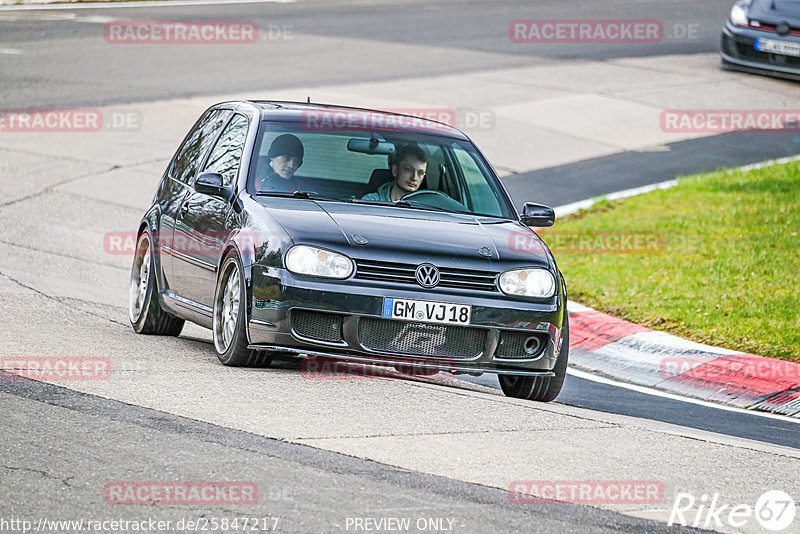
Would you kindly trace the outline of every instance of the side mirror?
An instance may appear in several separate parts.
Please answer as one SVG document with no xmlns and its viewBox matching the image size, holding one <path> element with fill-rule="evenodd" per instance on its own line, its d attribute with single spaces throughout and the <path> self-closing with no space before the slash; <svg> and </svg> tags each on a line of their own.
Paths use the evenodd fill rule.
<svg viewBox="0 0 800 534">
<path fill-rule="evenodd" d="M 540 227 L 549 227 L 553 225 L 555 221 L 555 214 L 553 209 L 547 206 L 533 203 L 525 203 L 522 210 L 521 219 L 522 223 L 527 226 Z"/>
<path fill-rule="evenodd" d="M 228 188 L 223 185 L 223 178 L 221 174 L 217 173 L 208 172 L 199 175 L 195 182 L 194 187 L 197 192 L 221 198 L 226 201 L 230 201 L 233 195 L 232 189 Z"/>
</svg>

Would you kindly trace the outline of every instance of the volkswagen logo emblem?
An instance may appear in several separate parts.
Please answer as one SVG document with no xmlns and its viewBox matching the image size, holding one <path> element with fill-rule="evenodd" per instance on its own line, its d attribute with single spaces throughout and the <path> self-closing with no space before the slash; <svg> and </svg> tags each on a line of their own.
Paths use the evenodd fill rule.
<svg viewBox="0 0 800 534">
<path fill-rule="evenodd" d="M 440 281 L 440 273 L 436 266 L 427 263 L 417 266 L 415 273 L 415 278 L 419 285 L 425 288 L 434 288 Z"/>
<path fill-rule="evenodd" d="M 790 28 L 789 24 L 785 22 L 780 22 L 776 27 L 776 31 L 779 35 L 783 36 L 788 34 L 790 30 Z"/>
</svg>

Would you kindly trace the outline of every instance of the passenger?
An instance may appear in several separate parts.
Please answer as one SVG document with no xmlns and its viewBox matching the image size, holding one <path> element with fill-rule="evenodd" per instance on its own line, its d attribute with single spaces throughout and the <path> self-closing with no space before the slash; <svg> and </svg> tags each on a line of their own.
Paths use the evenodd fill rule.
<svg viewBox="0 0 800 534">
<path fill-rule="evenodd" d="M 260 178 L 257 184 L 259 190 L 270 191 L 290 191 L 294 190 L 291 179 L 303 162 L 304 148 L 300 140 L 292 134 L 282 134 L 274 139 L 268 152 L 269 168 L 269 173 L 266 177 Z"/>
<path fill-rule="evenodd" d="M 394 162 L 391 166 L 391 172 L 394 179 L 387 182 L 380 186 L 376 192 L 365 195 L 362 200 L 396 202 L 406 195 L 417 191 L 425 178 L 428 162 L 428 155 L 418 145 L 404 145 L 395 153 Z"/>
</svg>

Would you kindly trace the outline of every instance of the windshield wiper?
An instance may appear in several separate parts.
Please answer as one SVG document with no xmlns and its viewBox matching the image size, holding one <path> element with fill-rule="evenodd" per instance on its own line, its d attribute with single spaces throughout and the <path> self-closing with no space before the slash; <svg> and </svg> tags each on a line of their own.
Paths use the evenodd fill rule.
<svg viewBox="0 0 800 534">
<path fill-rule="evenodd" d="M 352 199 L 350 202 L 362 204 L 376 205 L 387 206 L 396 206 L 408 208 L 417 208 L 417 206 L 412 204 L 408 201 L 401 200 L 395 201 L 369 200 L 359 199 Z"/>
<path fill-rule="evenodd" d="M 343 199 L 327 196 L 311 191 L 297 191 L 293 192 L 273 191 L 257 191 L 256 196 L 271 196 L 287 198 L 299 198 L 326 201 L 344 201 Z"/>
<path fill-rule="evenodd" d="M 349 202 L 362 204 L 377 205 L 389 206 L 396 205 L 396 203 L 391 201 L 371 200 L 366 200 L 357 198 L 349 199 Z"/>
<path fill-rule="evenodd" d="M 362 204 L 389 206 L 397 206 L 405 208 L 426 210 L 433 211 L 439 211 L 451 213 L 456 213 L 469 214 L 469 212 L 451 210 L 444 208 L 427 204 L 412 200 L 410 201 L 401 199 L 397 201 L 384 201 L 374 200 L 352 199 L 350 202 Z"/>
<path fill-rule="evenodd" d="M 417 201 L 413 200 L 408 201 L 400 200 L 406 207 L 425 209 L 452 213 L 467 214 L 472 215 L 472 213 L 468 211 L 458 210 L 449 209 L 437 206 L 434 206 Z"/>
</svg>

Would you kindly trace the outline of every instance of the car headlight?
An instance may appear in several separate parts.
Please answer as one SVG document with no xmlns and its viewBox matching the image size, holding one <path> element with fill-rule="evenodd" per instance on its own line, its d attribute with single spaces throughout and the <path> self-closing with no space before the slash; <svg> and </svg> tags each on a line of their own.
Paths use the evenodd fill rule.
<svg viewBox="0 0 800 534">
<path fill-rule="evenodd" d="M 732 8 L 730 15 L 730 19 L 734 24 L 742 26 L 748 26 L 747 9 L 747 4 L 737 3 Z"/>
<path fill-rule="evenodd" d="M 554 277 L 550 272 L 544 269 L 536 268 L 529 269 L 519 269 L 507 271 L 501 274 L 499 278 L 499 286 L 502 292 L 509 295 L 516 296 L 547 298 L 551 297 L 555 294 L 556 286 Z"/>
<path fill-rule="evenodd" d="M 346 256 L 338 253 L 314 247 L 302 245 L 293 246 L 287 253 L 285 260 L 286 268 L 293 273 L 312 276 L 343 279 L 349 277 L 354 269 L 352 260 Z"/>
</svg>

